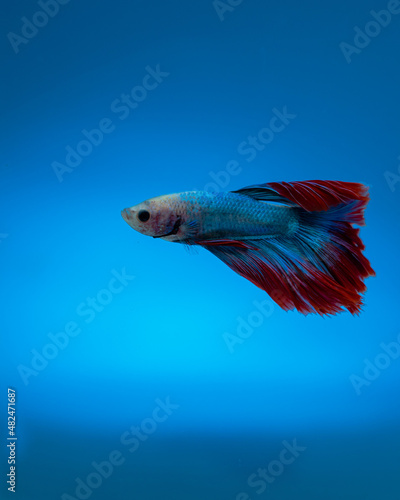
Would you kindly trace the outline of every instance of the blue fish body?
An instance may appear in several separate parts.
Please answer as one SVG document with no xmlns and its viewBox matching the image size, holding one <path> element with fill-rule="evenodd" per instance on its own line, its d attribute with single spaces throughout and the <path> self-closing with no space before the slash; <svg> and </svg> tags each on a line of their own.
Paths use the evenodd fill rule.
<svg viewBox="0 0 400 500">
<path fill-rule="evenodd" d="M 279 236 L 288 234 L 296 228 L 298 223 L 294 208 L 267 202 L 260 202 L 247 196 L 237 193 L 213 193 L 197 191 L 179 193 L 177 195 L 184 208 L 180 213 L 183 221 L 197 226 L 197 231 L 190 234 L 190 239 L 197 241 L 219 239 L 247 239 Z M 175 241 L 182 239 L 186 242 L 182 231 L 181 238 L 177 237 Z"/>
</svg>

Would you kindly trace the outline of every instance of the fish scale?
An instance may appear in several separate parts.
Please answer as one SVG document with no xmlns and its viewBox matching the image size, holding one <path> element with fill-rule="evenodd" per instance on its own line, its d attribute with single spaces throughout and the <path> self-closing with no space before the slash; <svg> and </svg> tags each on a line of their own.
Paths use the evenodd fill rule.
<svg viewBox="0 0 400 500">
<path fill-rule="evenodd" d="M 177 195 L 176 206 L 177 213 L 181 211 L 183 219 L 188 222 L 197 220 L 199 229 L 197 235 L 199 239 L 230 238 L 249 239 L 253 237 L 268 237 L 282 235 L 288 235 L 298 226 L 298 219 L 293 208 L 266 202 L 261 202 L 240 194 L 232 193 L 211 193 L 198 191 L 182 192 Z"/>
</svg>

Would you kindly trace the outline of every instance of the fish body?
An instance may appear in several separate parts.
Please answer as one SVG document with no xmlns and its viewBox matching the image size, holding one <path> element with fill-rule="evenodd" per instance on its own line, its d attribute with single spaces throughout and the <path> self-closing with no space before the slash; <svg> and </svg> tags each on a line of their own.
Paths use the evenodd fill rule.
<svg viewBox="0 0 400 500">
<path fill-rule="evenodd" d="M 143 234 L 171 242 L 201 246 L 211 252 L 236 272 L 264 290 L 285 310 L 297 309 L 301 313 L 335 314 L 347 308 L 353 314 L 359 313 L 362 303 L 361 293 L 365 291 L 364 279 L 375 274 L 363 253 L 364 246 L 354 225 L 365 225 L 364 211 L 369 199 L 366 187 L 361 184 L 336 181 L 303 181 L 290 183 L 285 182 L 254 185 L 233 192 L 215 193 L 200 191 L 190 191 L 152 198 L 122 211 L 123 218 L 131 227 Z"/>
<path fill-rule="evenodd" d="M 274 203 L 261 203 L 247 196 L 237 193 L 228 192 L 224 193 L 217 193 L 197 191 L 187 191 L 153 198 L 122 212 L 123 217 L 132 227 L 140 232 L 145 228 L 146 234 L 173 242 L 179 242 L 191 244 L 201 241 L 227 239 L 225 238 L 243 240 L 255 238 L 273 237 L 288 234 L 297 226 L 297 218 L 292 208 Z M 142 223 L 134 215 L 141 210 L 147 210 L 152 214 L 152 220 Z M 170 232 L 179 219 L 179 230 L 174 234 L 166 236 L 161 236 Z"/>
</svg>

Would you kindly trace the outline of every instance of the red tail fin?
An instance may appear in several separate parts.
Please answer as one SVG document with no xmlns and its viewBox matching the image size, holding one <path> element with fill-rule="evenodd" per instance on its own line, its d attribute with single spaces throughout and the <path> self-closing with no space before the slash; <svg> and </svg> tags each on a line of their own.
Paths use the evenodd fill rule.
<svg viewBox="0 0 400 500">
<path fill-rule="evenodd" d="M 358 234 L 360 229 L 353 228 L 352 224 L 365 225 L 363 213 L 369 199 L 366 187 L 360 184 L 335 181 L 306 181 L 290 183 L 272 183 L 254 186 L 237 191 L 262 201 L 272 200 L 294 206 L 299 219 L 299 226 L 295 234 L 286 237 L 233 241 L 200 242 L 235 271 L 263 289 L 285 310 L 296 309 L 303 313 L 334 314 L 346 308 L 353 314 L 359 313 L 362 302 L 360 293 L 365 291 L 364 279 L 375 274 L 368 261 L 362 253 L 364 246 Z"/>
</svg>

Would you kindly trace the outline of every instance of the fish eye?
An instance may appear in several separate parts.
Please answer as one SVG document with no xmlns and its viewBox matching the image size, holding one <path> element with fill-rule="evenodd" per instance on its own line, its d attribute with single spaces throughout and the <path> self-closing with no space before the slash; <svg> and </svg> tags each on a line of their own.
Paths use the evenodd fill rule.
<svg viewBox="0 0 400 500">
<path fill-rule="evenodd" d="M 138 218 L 141 222 L 145 222 L 149 220 L 150 216 L 150 213 L 146 210 L 140 210 L 138 213 Z"/>
</svg>

